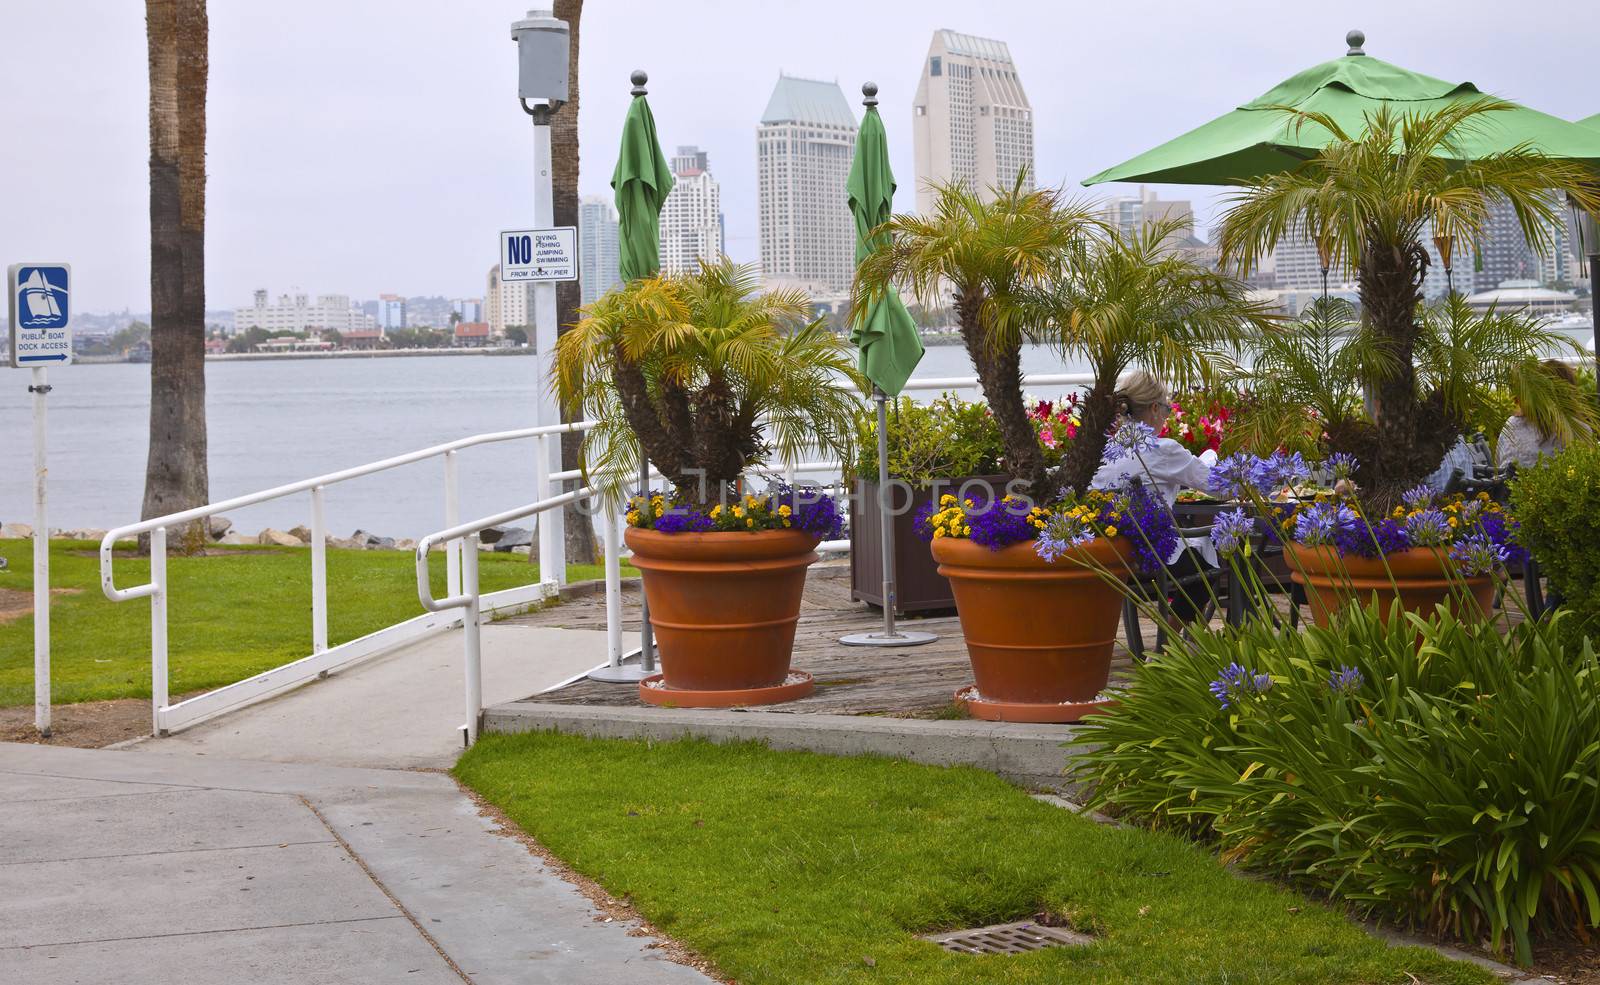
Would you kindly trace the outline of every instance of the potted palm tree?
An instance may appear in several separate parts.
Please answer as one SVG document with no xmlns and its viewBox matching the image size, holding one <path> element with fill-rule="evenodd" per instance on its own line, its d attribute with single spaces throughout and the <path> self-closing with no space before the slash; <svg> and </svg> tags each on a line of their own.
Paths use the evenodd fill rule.
<svg viewBox="0 0 1600 985">
<path fill-rule="evenodd" d="M 566 407 L 597 422 L 585 437 L 582 458 L 589 478 L 617 502 L 638 470 L 641 452 L 664 474 L 669 489 L 635 496 L 627 503 L 627 537 L 651 609 L 664 673 L 641 686 L 641 698 L 656 704 L 715 706 L 769 703 L 809 694 L 810 676 L 790 673 L 790 659 L 805 575 L 819 540 L 839 535 L 838 505 L 818 491 L 781 488 L 771 493 L 753 493 L 747 479 L 770 461 L 797 462 L 812 452 L 850 460 L 857 402 L 839 382 L 855 380 L 854 355 L 845 340 L 826 329 L 801 291 L 761 292 L 754 270 L 723 260 L 687 275 L 638 279 L 598 299 L 556 346 L 556 385 Z"/>
<path fill-rule="evenodd" d="M 1523 147 L 1462 161 L 1457 141 L 1510 105 L 1488 97 L 1449 106 L 1429 114 L 1400 113 L 1385 105 L 1367 116 L 1365 132 L 1353 136 L 1327 115 L 1285 111 L 1328 130 L 1333 138 L 1312 157 L 1291 170 L 1257 179 L 1244 187 L 1222 220 L 1222 260 L 1247 274 L 1281 242 L 1296 237 L 1316 244 L 1324 266 L 1353 268 L 1359 288 L 1360 318 L 1347 345 L 1334 344 L 1338 312 L 1330 308 L 1302 323 L 1299 337 L 1280 336 L 1266 345 L 1273 357 L 1260 361 L 1253 380 L 1265 393 L 1286 397 L 1286 367 L 1330 413 L 1320 421 L 1328 450 L 1356 463 L 1354 477 L 1372 517 L 1389 516 L 1437 469 L 1484 401 L 1488 388 L 1509 383 L 1515 370 L 1560 341 L 1529 318 L 1492 312 L 1478 316 L 1456 297 L 1433 309 L 1423 307 L 1421 289 L 1429 260 L 1422 239 L 1430 233 L 1447 258 L 1455 245 L 1477 242 L 1495 205 L 1510 206 L 1530 244 L 1550 249 L 1549 228 L 1559 220 L 1557 191 L 1567 193 L 1592 212 L 1600 207 L 1594 175 L 1577 163 L 1555 160 Z M 1406 595 L 1406 581 L 1437 583 L 1449 577 L 1449 558 L 1437 552 L 1411 554 L 1394 550 L 1383 574 Z M 1576 388 L 1551 385 L 1529 394 L 1534 415 L 1591 421 Z M 1287 549 L 1298 578 L 1339 583 L 1351 576 L 1328 551 L 1298 550 L 1292 542 Z M 1281 416 L 1294 399 L 1269 399 L 1258 406 L 1255 424 L 1247 411 L 1238 435 L 1291 435 L 1304 426 Z M 1340 378 L 1312 381 L 1307 371 L 1336 371 Z"/>
</svg>

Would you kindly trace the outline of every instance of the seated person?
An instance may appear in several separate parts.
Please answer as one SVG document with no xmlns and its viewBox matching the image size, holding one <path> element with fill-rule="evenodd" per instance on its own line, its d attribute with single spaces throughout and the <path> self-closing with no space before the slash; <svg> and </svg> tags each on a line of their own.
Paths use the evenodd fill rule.
<svg viewBox="0 0 1600 985">
<path fill-rule="evenodd" d="M 1091 488 L 1104 489 L 1119 487 L 1133 476 L 1163 496 L 1170 510 L 1181 487 L 1207 490 L 1216 454 L 1209 450 L 1197 457 L 1173 438 L 1157 438 L 1150 449 L 1101 465 L 1091 480 Z M 1139 370 L 1123 375 L 1114 396 L 1117 404 L 1118 424 L 1127 418 L 1161 430 L 1170 412 L 1172 400 L 1168 387 L 1149 371 Z M 1216 569 L 1216 556 L 1208 537 L 1186 542 L 1180 541 L 1167 563 L 1168 574 L 1174 581 Z M 1198 615 L 1211 595 L 1208 589 L 1198 584 L 1179 584 L 1171 601 L 1169 623 L 1175 630 Z"/>
<path fill-rule="evenodd" d="M 1519 402 L 1500 433 L 1498 444 L 1498 462 L 1502 468 L 1512 465 L 1522 468 L 1532 467 L 1541 457 L 1557 454 L 1566 443 L 1524 412 Z M 1541 369 L 1570 384 L 1577 385 L 1576 373 L 1569 365 L 1554 359 L 1541 363 Z"/>
</svg>

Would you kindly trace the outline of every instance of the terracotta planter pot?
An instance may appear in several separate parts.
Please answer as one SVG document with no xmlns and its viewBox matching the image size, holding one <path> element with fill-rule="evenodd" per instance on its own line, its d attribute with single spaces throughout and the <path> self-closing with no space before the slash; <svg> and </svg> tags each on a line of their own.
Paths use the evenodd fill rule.
<svg viewBox="0 0 1600 985">
<path fill-rule="evenodd" d="M 642 695 L 653 703 L 731 705 L 787 700 L 810 692 L 786 685 L 807 567 L 817 559 L 814 549 L 821 539 L 809 533 L 789 530 L 671 534 L 631 527 L 624 535 L 641 578 L 658 647 L 664 683 L 671 700 L 657 700 L 642 687 Z M 696 701 L 696 691 L 722 696 Z"/>
<path fill-rule="evenodd" d="M 1031 541 L 994 551 L 965 539 L 941 538 L 932 541 L 932 553 L 952 586 L 980 698 L 968 701 L 969 711 L 978 717 L 1014 721 L 1072 722 L 1104 704 L 1096 700 L 1107 686 L 1123 594 L 1092 567 L 1067 557 L 1050 564 L 1037 556 Z M 1098 539 L 1079 551 L 1095 565 L 1126 572 L 1131 549 L 1123 538 L 1110 541 Z"/>
<path fill-rule="evenodd" d="M 1483 619 L 1493 610 L 1494 580 L 1484 575 L 1463 580 L 1446 569 L 1451 562 L 1442 549 L 1414 548 L 1390 554 L 1385 558 L 1339 557 L 1334 547 L 1312 547 L 1291 543 L 1285 545 L 1285 558 L 1293 581 L 1304 586 L 1316 626 L 1327 626 L 1332 616 L 1352 604 L 1366 605 L 1374 595 L 1378 596 L 1380 618 L 1387 623 L 1394 593 L 1398 592 L 1404 611 L 1430 614 L 1438 604 L 1447 602 L 1458 618 Z M 1476 604 L 1463 605 L 1458 595 L 1464 586 Z"/>
<path fill-rule="evenodd" d="M 903 501 L 906 489 L 901 487 L 891 505 L 901 511 L 892 516 L 897 613 L 950 611 L 956 605 L 949 581 L 939 574 L 928 545 L 915 530 L 915 513 L 937 494 L 963 494 L 995 500 L 1003 496 L 1008 477 L 1003 475 L 986 475 L 939 481 L 936 485 L 911 489 L 909 505 Z M 850 502 L 851 576 L 851 599 L 882 607 L 882 517 L 879 508 L 879 484 L 858 479 Z"/>
</svg>

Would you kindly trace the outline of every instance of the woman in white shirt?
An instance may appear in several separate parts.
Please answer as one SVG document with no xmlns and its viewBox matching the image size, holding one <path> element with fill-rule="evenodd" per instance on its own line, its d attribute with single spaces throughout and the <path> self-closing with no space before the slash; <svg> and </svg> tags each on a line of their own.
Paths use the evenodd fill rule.
<svg viewBox="0 0 1600 985">
<path fill-rule="evenodd" d="M 1498 439 L 1497 456 L 1500 466 L 1516 465 L 1519 469 L 1531 467 L 1542 457 L 1557 454 L 1565 445 L 1557 436 L 1545 432 L 1534 420 L 1527 416 L 1519 403 L 1506 422 Z M 1542 369 L 1571 384 L 1577 385 L 1576 375 L 1570 366 L 1557 360 L 1547 360 L 1541 364 Z"/>
<path fill-rule="evenodd" d="M 1217 461 L 1215 452 L 1208 450 L 1198 457 L 1173 438 L 1155 438 L 1151 447 L 1101 465 L 1091 480 L 1091 488 L 1104 489 L 1120 487 L 1135 476 L 1146 486 L 1160 493 L 1170 510 L 1181 488 L 1208 489 L 1211 466 Z M 1142 369 L 1121 376 L 1115 395 L 1119 425 L 1125 418 L 1146 424 L 1159 431 L 1169 416 L 1172 401 L 1169 389 L 1156 375 Z M 1185 542 L 1180 541 L 1167 561 L 1168 575 L 1175 580 L 1216 568 L 1216 558 L 1208 537 Z M 1200 585 L 1187 585 L 1177 591 L 1169 603 L 1174 627 L 1194 619 L 1211 595 Z"/>
</svg>

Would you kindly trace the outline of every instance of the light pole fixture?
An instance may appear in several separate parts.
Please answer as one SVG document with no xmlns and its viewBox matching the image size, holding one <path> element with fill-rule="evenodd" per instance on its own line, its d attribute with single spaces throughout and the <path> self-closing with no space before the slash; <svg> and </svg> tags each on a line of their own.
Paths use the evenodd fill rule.
<svg viewBox="0 0 1600 985">
<path fill-rule="evenodd" d="M 1595 348 L 1597 391 L 1600 391 L 1600 220 L 1569 196 L 1569 242 L 1575 257 L 1582 266 L 1586 261 L 1591 302 L 1591 343 Z"/>
<path fill-rule="evenodd" d="M 534 117 L 536 125 L 548 123 L 548 118 L 568 99 L 569 51 L 569 24 L 553 16 L 549 9 L 533 9 L 522 19 L 514 22 L 511 27 L 511 35 L 519 49 L 519 98 L 525 112 Z M 536 105 L 530 107 L 529 100 L 536 101 Z"/>
</svg>

